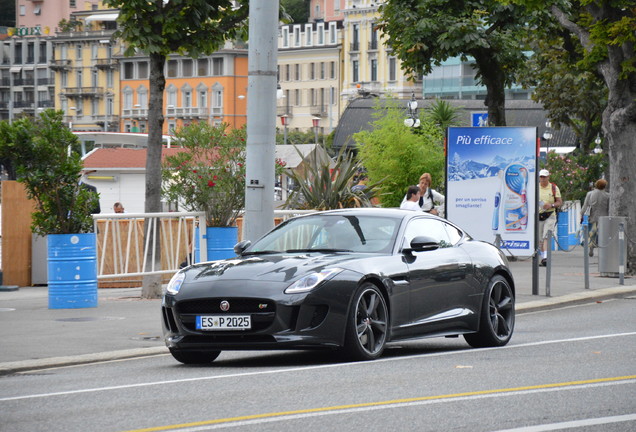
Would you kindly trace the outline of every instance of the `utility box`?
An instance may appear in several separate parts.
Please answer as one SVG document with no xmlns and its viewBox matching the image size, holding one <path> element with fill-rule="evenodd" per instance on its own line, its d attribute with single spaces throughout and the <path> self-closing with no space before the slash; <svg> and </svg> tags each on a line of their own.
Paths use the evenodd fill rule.
<svg viewBox="0 0 636 432">
<path fill-rule="evenodd" d="M 622 274 L 625 270 L 625 263 L 627 251 L 625 237 L 624 233 L 627 228 L 627 217 L 604 216 L 599 218 L 598 227 L 598 243 L 599 271 L 601 276 L 608 277 L 618 277 L 622 266 Z M 619 228 L 621 224 L 623 227 L 623 235 L 621 240 L 619 237 Z M 620 259 L 622 256 L 623 262 Z"/>
</svg>

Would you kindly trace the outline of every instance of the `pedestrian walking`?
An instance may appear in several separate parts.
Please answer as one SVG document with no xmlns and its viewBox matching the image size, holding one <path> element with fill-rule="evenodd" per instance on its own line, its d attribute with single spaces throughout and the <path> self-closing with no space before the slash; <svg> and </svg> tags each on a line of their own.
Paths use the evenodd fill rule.
<svg viewBox="0 0 636 432">
<path fill-rule="evenodd" d="M 595 182 L 595 189 L 587 193 L 581 210 L 581 224 L 583 221 L 585 213 L 588 215 L 588 223 L 590 227 L 589 232 L 589 255 L 591 258 L 594 254 L 594 248 L 598 246 L 598 222 L 600 217 L 609 215 L 609 202 L 610 198 L 609 193 L 605 190 L 608 182 L 604 179 L 600 179 Z"/>
<path fill-rule="evenodd" d="M 549 231 L 554 235 L 556 227 L 557 219 L 556 213 L 562 205 L 562 200 L 560 191 L 557 185 L 549 181 L 550 172 L 543 168 L 539 173 L 539 236 L 541 259 L 540 266 L 547 266 L 547 251 L 549 238 L 548 237 Z"/>
<path fill-rule="evenodd" d="M 419 180 L 420 197 L 418 202 L 421 210 L 436 215 L 443 216 L 443 206 L 445 202 L 445 196 L 432 188 L 432 178 L 430 173 L 423 173 Z M 401 203 L 404 203 L 407 199 L 406 195 Z"/>
</svg>

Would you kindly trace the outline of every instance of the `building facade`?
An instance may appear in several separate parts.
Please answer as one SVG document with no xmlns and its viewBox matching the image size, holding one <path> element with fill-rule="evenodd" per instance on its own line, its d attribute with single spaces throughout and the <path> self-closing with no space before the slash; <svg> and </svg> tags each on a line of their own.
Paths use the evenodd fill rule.
<svg viewBox="0 0 636 432">
<path fill-rule="evenodd" d="M 282 118 L 280 125 L 292 130 L 307 131 L 316 128 L 319 134 L 328 134 L 337 126 L 340 110 L 342 42 L 342 21 L 323 22 L 319 21 L 312 23 L 283 25 L 280 29 L 278 41 L 278 81 L 282 91 L 277 102 L 277 115 Z"/>
</svg>

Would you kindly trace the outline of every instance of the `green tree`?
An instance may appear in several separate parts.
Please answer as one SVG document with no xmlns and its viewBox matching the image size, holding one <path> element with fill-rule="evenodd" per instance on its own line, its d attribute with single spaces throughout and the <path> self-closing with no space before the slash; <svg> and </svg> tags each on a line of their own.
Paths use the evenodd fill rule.
<svg viewBox="0 0 636 432">
<path fill-rule="evenodd" d="M 424 117 L 439 127 L 442 131 L 446 131 L 447 127 L 459 126 L 462 124 L 461 113 L 460 114 L 461 109 L 455 107 L 445 100 L 440 99 L 436 99 L 433 104 L 425 108 L 424 113 Z"/>
<path fill-rule="evenodd" d="M 83 165 L 80 153 L 68 150 L 78 143 L 78 138 L 63 124 L 63 111 L 45 110 L 36 118 L 24 117 L 14 121 L 11 125 L 3 123 L 1 127 L 2 133 L 0 137 L 0 153 L 10 155 L 11 166 L 15 169 L 17 180 L 23 184 L 30 199 L 34 200 L 36 209 L 32 216 L 32 232 L 42 236 L 50 234 L 67 234 L 91 232 L 93 227 L 91 211 L 98 203 L 98 195 L 82 187 L 79 182 Z"/>
<path fill-rule="evenodd" d="M 125 55 L 132 55 L 138 50 L 148 54 L 150 59 L 148 122 L 148 144 L 147 148 L 145 212 L 159 212 L 161 208 L 161 178 L 162 128 L 164 120 L 162 112 L 165 83 L 164 67 L 167 56 L 174 53 L 186 54 L 195 58 L 202 54 L 210 54 L 219 48 L 226 40 L 230 40 L 237 36 L 246 23 L 249 2 L 244 1 L 236 8 L 233 0 L 103 0 L 105 5 L 119 9 L 118 29 L 114 36 L 123 40 L 126 45 Z M 161 276 L 144 277 L 142 297 L 151 298 L 161 296 Z M 154 255 L 156 260 L 155 266 L 160 267 L 159 241 Z"/>
<path fill-rule="evenodd" d="M 399 207 L 409 185 L 417 184 L 422 173 L 429 172 L 434 180 L 433 188 L 438 189 L 444 185 L 444 171 L 443 134 L 441 129 L 429 120 L 424 119 L 416 132 L 414 128 L 409 128 L 404 125 L 404 113 L 396 100 L 388 102 L 385 107 L 375 106 L 373 115 L 375 119 L 372 131 L 362 131 L 355 134 L 354 138 L 358 146 L 358 157 L 367 171 L 368 178 L 372 182 L 382 182 L 379 186 L 379 197 L 383 207 Z"/>
<path fill-rule="evenodd" d="M 485 104 L 488 109 L 488 119 L 494 126 L 505 126 L 505 87 L 511 85 L 515 80 L 515 76 L 526 60 L 523 41 L 526 30 L 527 17 L 523 8 L 487 0 L 388 0 L 379 8 L 382 15 L 379 27 L 388 37 L 387 44 L 401 60 L 404 68 L 417 77 L 430 73 L 433 67 L 452 57 L 459 57 L 464 61 L 472 57 L 477 78 L 487 89 Z"/>
<path fill-rule="evenodd" d="M 280 0 L 281 7 L 284 9 L 289 16 L 290 22 L 295 23 L 307 23 L 309 20 L 310 4 L 310 0 Z"/>
<path fill-rule="evenodd" d="M 633 141 L 636 134 L 636 11 L 632 0 L 588 0 L 551 2 L 549 6 L 538 0 L 511 0 L 534 10 L 537 16 L 542 16 L 541 12 L 548 11 L 551 15 L 552 20 L 579 40 L 583 48 L 583 63 L 592 66 L 602 77 L 608 92 L 607 103 L 602 115 L 602 128 L 604 136 L 604 148 L 609 155 L 610 216 L 628 216 L 626 233 L 631 240 L 627 242 L 627 271 L 632 274 L 636 272 L 636 223 L 633 200 L 636 195 L 636 176 L 632 175 L 636 161 L 636 146 Z"/>
<path fill-rule="evenodd" d="M 581 44 L 561 28 L 547 25 L 540 28 L 545 35 L 531 42 L 533 53 L 527 64 L 527 68 L 520 76 L 520 81 L 527 87 L 533 88 L 532 99 L 542 104 L 555 128 L 563 125 L 568 127 L 576 134 L 577 146 L 586 153 L 592 149 L 594 138 L 601 132 L 601 114 L 607 103 L 607 90 L 599 74 L 592 68 L 583 62 L 583 50 Z"/>
</svg>

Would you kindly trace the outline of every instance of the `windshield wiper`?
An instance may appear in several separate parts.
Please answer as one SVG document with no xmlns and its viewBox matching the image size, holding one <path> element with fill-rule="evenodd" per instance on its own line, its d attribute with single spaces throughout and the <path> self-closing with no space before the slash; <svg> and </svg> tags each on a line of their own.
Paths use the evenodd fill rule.
<svg viewBox="0 0 636 432">
<path fill-rule="evenodd" d="M 272 250 L 263 250 L 261 251 L 247 251 L 242 254 L 242 256 L 251 255 L 256 255 L 271 254 L 275 254 L 282 253 L 282 251 Z"/>
<path fill-rule="evenodd" d="M 324 248 L 307 248 L 303 249 L 289 249 L 284 252 L 288 253 L 307 252 L 319 252 L 323 253 L 342 252 L 353 252 L 352 250 L 346 249 Z"/>
</svg>

